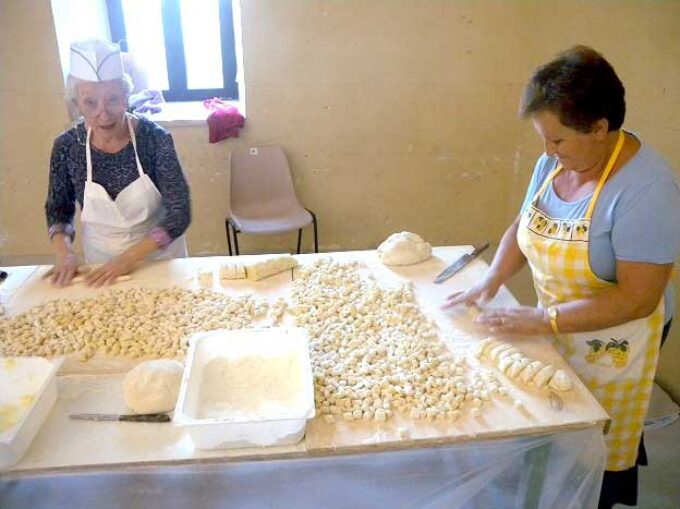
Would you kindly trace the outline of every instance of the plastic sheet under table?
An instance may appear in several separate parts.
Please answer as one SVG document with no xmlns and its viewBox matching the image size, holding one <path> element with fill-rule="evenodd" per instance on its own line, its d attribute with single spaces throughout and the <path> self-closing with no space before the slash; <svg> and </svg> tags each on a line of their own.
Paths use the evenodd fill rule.
<svg viewBox="0 0 680 509">
<path fill-rule="evenodd" d="M 253 509 L 270 508 L 316 509 L 321 508 L 478 509 L 499 508 L 554 509 L 584 509 L 596 507 L 604 468 L 605 450 L 602 432 L 598 427 L 531 438 L 473 442 L 430 448 L 279 460 L 223 462 L 166 466 L 122 468 L 104 471 L 61 471 L 57 474 L 2 476 L 0 480 L 0 507 L 23 508 L 115 508 L 184 509 L 188 507 Z"/>
</svg>

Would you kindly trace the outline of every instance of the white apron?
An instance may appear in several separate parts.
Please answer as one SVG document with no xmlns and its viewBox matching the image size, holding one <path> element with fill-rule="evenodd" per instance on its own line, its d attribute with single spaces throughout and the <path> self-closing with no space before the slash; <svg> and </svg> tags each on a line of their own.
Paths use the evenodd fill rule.
<svg viewBox="0 0 680 509">
<path fill-rule="evenodd" d="M 657 361 L 664 315 L 663 297 L 653 313 L 647 317 L 602 330 L 577 333 L 563 333 L 556 340 L 556 345 L 564 357 L 612 418 L 611 425 L 605 437 L 608 453 L 606 470 L 615 471 L 625 470 L 635 465 L 645 416 L 649 402 Z M 562 168 L 558 166 L 547 178 L 522 216 L 517 235 L 518 244 L 530 265 L 540 305 L 544 307 L 591 296 L 615 284 L 599 278 L 590 268 L 589 253 L 590 223 L 595 204 L 623 145 L 623 134 L 621 131 L 616 147 L 594 192 L 584 217 L 577 219 L 552 218 L 536 207 L 539 198 Z"/>
<path fill-rule="evenodd" d="M 86 263 L 104 263 L 119 255 L 143 239 L 153 227 L 157 226 L 162 214 L 162 196 L 147 174 L 143 170 L 137 152 L 135 135 L 130 118 L 126 114 L 126 120 L 135 155 L 139 178 L 123 189 L 113 201 L 103 186 L 92 181 L 92 163 L 90 142 L 91 128 L 88 127 L 86 145 L 87 179 L 85 184 L 81 220 L 83 227 L 83 245 Z M 148 257 L 152 260 L 159 260 L 187 256 L 185 237 L 181 235 L 165 248 L 157 251 Z"/>
</svg>

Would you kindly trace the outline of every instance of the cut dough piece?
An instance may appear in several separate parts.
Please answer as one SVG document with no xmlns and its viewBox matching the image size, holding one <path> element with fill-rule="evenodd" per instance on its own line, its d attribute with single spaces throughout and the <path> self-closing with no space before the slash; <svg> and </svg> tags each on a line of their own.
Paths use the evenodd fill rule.
<svg viewBox="0 0 680 509">
<path fill-rule="evenodd" d="M 212 287 L 213 283 L 213 269 L 212 265 L 206 265 L 199 268 L 197 272 L 197 278 L 200 285 L 206 287 Z"/>
<path fill-rule="evenodd" d="M 183 365 L 175 360 L 162 359 L 143 362 L 127 373 L 123 381 L 123 392 L 125 403 L 136 413 L 155 413 L 173 410 L 178 396 L 183 372 Z"/>
<path fill-rule="evenodd" d="M 529 358 L 524 357 L 519 360 L 514 361 L 507 371 L 508 376 L 512 378 L 517 379 L 520 374 L 531 362 Z"/>
<path fill-rule="evenodd" d="M 491 347 L 498 342 L 492 337 L 487 338 L 483 339 L 476 345 L 475 355 L 477 358 L 481 358 L 485 357 Z"/>
<path fill-rule="evenodd" d="M 564 391 L 570 390 L 574 386 L 570 376 L 562 369 L 557 369 L 552 378 L 550 379 L 549 386 L 555 390 Z"/>
<path fill-rule="evenodd" d="M 534 361 L 529 363 L 519 375 L 520 378 L 524 383 L 529 384 L 533 381 L 536 374 L 542 369 L 543 369 L 544 365 L 541 361 Z"/>
<path fill-rule="evenodd" d="M 515 354 L 519 354 L 521 358 L 521 356 L 522 356 L 520 351 L 516 348 L 512 347 L 512 348 L 502 351 L 498 356 L 499 361 L 504 358 L 507 357 L 509 358 Z"/>
<path fill-rule="evenodd" d="M 423 240 L 419 235 L 409 232 L 401 232 L 390 235 L 377 249 L 377 254 L 379 259 L 383 264 L 391 266 L 408 265 L 419 263 L 429 258 L 432 252 L 431 245 Z"/>
<path fill-rule="evenodd" d="M 219 271 L 220 276 L 219 276 L 221 280 L 246 279 L 246 270 L 244 264 L 235 262 L 226 262 L 221 264 Z"/>
<path fill-rule="evenodd" d="M 296 267 L 298 263 L 296 259 L 289 255 L 283 255 L 268 258 L 251 264 L 247 264 L 245 268 L 248 279 L 255 280 L 259 280 Z"/>
<path fill-rule="evenodd" d="M 500 359 L 497 364 L 498 369 L 502 372 L 506 373 L 510 367 L 514 364 L 514 362 L 511 358 L 507 357 Z"/>
<path fill-rule="evenodd" d="M 534 378 L 533 383 L 537 388 L 541 389 L 545 387 L 556 372 L 556 369 L 552 364 L 547 365 L 538 372 Z"/>
<path fill-rule="evenodd" d="M 506 350 L 513 348 L 511 344 L 503 343 L 496 346 L 492 348 L 489 356 L 494 362 L 498 360 L 498 357 L 500 353 Z"/>
<path fill-rule="evenodd" d="M 128 281 L 132 279 L 132 275 L 127 274 L 125 275 L 118 276 L 114 282 L 114 284 L 120 282 Z M 71 281 L 72 284 L 82 283 L 86 281 L 86 276 L 81 275 L 74 277 Z"/>
</svg>

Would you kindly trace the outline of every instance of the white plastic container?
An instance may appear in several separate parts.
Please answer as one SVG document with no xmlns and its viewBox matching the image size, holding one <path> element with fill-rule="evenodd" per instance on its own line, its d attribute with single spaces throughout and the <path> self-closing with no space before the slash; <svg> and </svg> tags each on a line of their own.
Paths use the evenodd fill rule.
<svg viewBox="0 0 680 509">
<path fill-rule="evenodd" d="M 180 391 L 173 419 L 174 424 L 186 428 L 195 446 L 200 449 L 220 449 L 295 444 L 303 438 L 307 421 L 315 416 L 313 380 L 306 330 L 301 328 L 274 328 L 265 328 L 230 330 L 224 329 L 196 334 L 191 338 Z"/>
<path fill-rule="evenodd" d="M 2 357 L 0 361 L 0 469 L 6 468 L 20 461 L 49 413 L 56 400 L 57 392 L 55 375 L 61 362 L 51 362 L 46 359 L 38 357 Z"/>
</svg>

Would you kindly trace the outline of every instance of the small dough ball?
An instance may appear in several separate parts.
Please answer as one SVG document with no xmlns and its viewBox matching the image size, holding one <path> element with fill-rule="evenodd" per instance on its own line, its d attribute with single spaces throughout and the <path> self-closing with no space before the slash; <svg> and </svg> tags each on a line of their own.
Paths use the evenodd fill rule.
<svg viewBox="0 0 680 509">
<path fill-rule="evenodd" d="M 432 252 L 431 245 L 423 240 L 419 235 L 409 232 L 401 232 L 393 234 L 384 241 L 377 249 L 378 258 L 383 264 L 392 266 L 403 265 L 410 265 L 422 262 L 430 257 Z"/>
<path fill-rule="evenodd" d="M 165 412 L 173 410 L 178 397 L 183 371 L 182 364 L 173 360 L 161 359 L 142 362 L 127 373 L 123 381 L 123 392 L 125 403 L 136 413 L 152 413 Z"/>
<path fill-rule="evenodd" d="M 571 389 L 573 385 L 571 378 L 566 372 L 561 369 L 557 369 L 555 373 L 551 379 L 548 386 L 556 390 L 563 391 L 567 391 Z"/>
<path fill-rule="evenodd" d="M 197 278 L 200 285 L 206 287 L 213 287 L 213 267 L 207 265 L 200 268 L 197 273 Z"/>
</svg>

